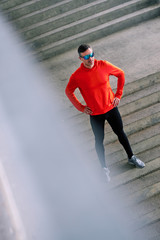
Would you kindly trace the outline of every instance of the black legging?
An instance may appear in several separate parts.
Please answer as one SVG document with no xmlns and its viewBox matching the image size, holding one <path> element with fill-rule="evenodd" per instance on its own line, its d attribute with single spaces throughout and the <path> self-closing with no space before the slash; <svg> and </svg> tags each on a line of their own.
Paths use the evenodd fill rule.
<svg viewBox="0 0 160 240">
<path fill-rule="evenodd" d="M 104 114 L 100 115 L 96 115 L 90 116 L 90 121 L 94 135 L 95 135 L 95 145 L 96 151 L 102 167 L 106 167 L 105 158 L 105 152 L 103 143 L 104 137 L 104 128 L 105 120 L 107 120 L 115 134 L 117 135 L 120 143 L 121 143 L 125 150 L 128 156 L 128 158 L 130 158 L 134 155 L 133 154 L 130 144 L 126 135 L 123 129 L 123 124 L 120 113 L 119 112 L 117 107 Z"/>
</svg>

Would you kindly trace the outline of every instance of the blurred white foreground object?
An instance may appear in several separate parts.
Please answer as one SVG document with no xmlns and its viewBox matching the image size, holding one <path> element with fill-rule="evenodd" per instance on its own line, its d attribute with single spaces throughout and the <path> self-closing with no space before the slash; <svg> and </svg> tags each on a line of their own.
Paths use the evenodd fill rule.
<svg viewBox="0 0 160 240">
<path fill-rule="evenodd" d="M 49 89 L 48 76 L 40 68 L 32 58 L 28 57 L 27 50 L 22 48 L 23 44 L 19 40 L 9 25 L 0 17 L 1 40 L 0 49 L 1 56 L 0 61 L 0 133 L 1 138 L 0 147 L 1 160 L 12 196 L 18 219 L 18 223 L 16 217 L 11 204 L 9 206 L 18 240 L 24 240 L 26 235 L 27 240 L 115 240 L 129 240 L 133 238 L 125 225 L 125 213 L 121 215 L 121 210 L 118 208 L 119 202 L 116 197 L 110 195 L 93 167 L 89 165 L 88 161 L 80 151 L 76 143 L 76 139 L 72 140 L 66 127 L 63 114 L 60 114 L 59 104 L 55 92 Z"/>
</svg>

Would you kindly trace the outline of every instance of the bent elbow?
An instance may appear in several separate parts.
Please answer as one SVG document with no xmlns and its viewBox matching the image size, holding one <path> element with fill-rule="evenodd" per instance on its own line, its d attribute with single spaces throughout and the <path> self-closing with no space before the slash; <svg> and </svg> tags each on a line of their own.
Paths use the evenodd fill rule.
<svg viewBox="0 0 160 240">
<path fill-rule="evenodd" d="M 65 93 L 68 97 L 69 93 L 68 88 L 66 86 Z"/>
</svg>

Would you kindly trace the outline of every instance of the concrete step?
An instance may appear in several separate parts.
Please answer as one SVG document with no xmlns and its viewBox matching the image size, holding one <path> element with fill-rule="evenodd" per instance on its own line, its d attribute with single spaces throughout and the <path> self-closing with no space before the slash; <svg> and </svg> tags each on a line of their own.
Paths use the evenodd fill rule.
<svg viewBox="0 0 160 240">
<path fill-rule="evenodd" d="M 158 194 L 160 194 L 160 182 L 158 182 L 152 185 L 148 186 L 147 186 L 144 188 L 129 195 L 127 201 L 128 203 L 129 201 L 129 205 L 138 204 L 143 201 L 154 196 Z M 157 172 L 157 169 L 160 169 L 160 165 L 158 165 L 156 170 Z M 148 163 L 149 168 L 151 165 L 151 163 Z M 154 160 L 152 164 L 156 162 L 156 160 Z M 147 222 L 143 223 L 146 224 L 146 223 Z M 159 158 L 158 160 L 160 160 Z M 154 172 L 154 169 L 153 170 Z M 153 220 L 153 217 L 152 218 Z"/>
<path fill-rule="evenodd" d="M 14 10 L 14 8 L 18 8 L 26 5 L 31 4 L 35 1 L 31 0 L 27 1 L 29 0 L 16 0 L 12 1 L 8 0 L 2 0 L 0 3 L 0 8 L 4 11 L 10 11 L 10 9 Z"/>
<path fill-rule="evenodd" d="M 125 201 L 124 211 L 130 212 L 131 216 L 129 226 L 133 229 L 137 231 L 138 230 L 152 224 L 157 221 L 159 221 L 159 212 L 157 208 L 158 204 L 159 205 L 158 201 L 157 196 L 160 196 L 159 189 L 160 174 L 160 170 L 158 169 L 150 169 L 154 171 L 149 172 L 145 175 L 144 176 L 137 179 L 126 184 L 119 186 L 118 189 L 113 190 L 112 192 L 116 192 L 116 193 L 121 199 L 121 197 L 126 200 Z M 156 160 L 155 158 L 152 163 L 153 165 L 156 161 Z M 150 168 L 151 162 L 149 166 Z M 152 202 L 152 204 L 149 203 Z M 154 213 L 157 212 L 157 214 Z"/>
<path fill-rule="evenodd" d="M 54 1 L 54 5 L 51 1 L 47 0 L 48 1 L 35 1 L 23 2 L 19 1 L 18 7 L 12 5 L 11 3 L 12 9 L 2 4 L 1 5 L 2 9 L 10 9 L 6 13 L 9 19 L 16 21 L 12 22 L 17 26 L 17 28 L 22 30 L 21 33 L 25 39 L 28 39 L 27 43 L 31 45 L 29 46 L 37 51 L 40 58 L 38 58 L 43 60 L 61 53 L 73 47 L 83 41 L 89 41 L 94 38 L 95 40 L 120 30 L 136 24 L 142 21 L 158 16 L 160 11 L 160 4 L 154 5 L 158 1 L 156 0 L 150 2 L 147 0 L 131 0 L 129 1 L 125 0 L 111 1 L 97 0 L 82 0 L 80 3 L 74 0 Z M 26 28 L 23 31 L 22 28 Z"/>
<path fill-rule="evenodd" d="M 145 151 L 149 149 L 155 148 L 159 146 L 160 132 L 160 123 L 154 125 L 144 129 L 136 132 L 131 135 L 128 135 L 126 129 L 125 131 L 128 136 L 128 138 L 132 147 L 134 154 L 139 154 L 143 153 L 141 158 L 146 160 L 147 162 L 146 157 L 143 156 Z M 122 161 L 126 162 L 126 158 L 127 158 L 126 154 L 123 148 L 117 139 L 113 132 L 108 135 L 105 135 L 104 146 L 105 144 L 105 153 L 108 165 L 110 166 L 116 164 L 117 164 Z M 92 133 L 92 137 L 90 140 L 82 142 L 81 143 L 82 147 L 84 144 L 90 151 L 94 151 L 94 137 Z M 85 139 L 85 135 L 84 137 L 81 139 Z"/>
<path fill-rule="evenodd" d="M 13 9 L 13 8 L 8 11 L 7 12 L 10 19 L 14 20 L 18 19 L 21 20 L 26 19 L 26 21 L 25 21 L 27 25 L 23 24 L 26 26 L 30 26 L 27 23 L 29 19 L 29 18 L 34 16 L 35 17 L 31 19 L 34 21 L 29 23 L 34 24 L 47 19 L 53 17 L 66 13 L 76 8 L 78 8 L 84 5 L 87 5 L 93 2 L 93 5 L 98 3 L 104 2 L 103 0 L 83 0 L 79 2 L 75 0 L 61 0 L 63 1 L 54 0 L 54 2 L 49 0 L 45 1 L 41 0 L 36 2 L 31 0 L 27 7 L 27 4 L 24 5 L 24 7 L 19 5 L 18 8 Z M 116 5 L 120 4 L 124 2 L 127 2 L 127 0 L 120 0 L 114 1 L 116 0 L 111 0 L 106 2 L 106 5 L 110 8 Z M 2 4 L 2 9 L 7 10 Z"/>
<path fill-rule="evenodd" d="M 144 8 L 148 6 L 148 0 L 131 0 L 125 3 L 121 3 L 120 5 L 115 6 L 111 8 L 108 8 L 108 4 L 103 0 L 94 3 L 85 5 L 79 8 L 74 9 L 74 11 L 67 12 L 64 16 L 59 15 L 57 18 L 50 18 L 49 23 L 41 23 L 41 26 L 32 26 L 32 30 L 29 30 L 23 33 L 25 39 L 34 39 L 35 46 L 45 46 L 46 38 L 50 38 L 49 43 L 55 42 L 64 38 L 74 35 L 78 33 L 99 25 L 112 20 L 116 18 L 120 17 L 138 10 L 139 9 Z M 49 36 L 47 35 L 49 31 Z"/>
<path fill-rule="evenodd" d="M 54 0 L 54 4 L 53 2 L 49 0 L 43 1 L 44 0 L 36 1 L 27 1 L 29 2 L 19 0 L 18 3 L 19 4 L 10 4 L 11 1 L 8 1 L 8 4 L 2 4 L 1 7 L 6 13 L 9 19 L 13 21 L 14 20 L 21 18 L 23 18 L 26 16 L 30 17 L 31 16 L 40 12 L 41 10 L 42 12 L 46 11 L 46 15 L 48 10 L 54 8 L 53 12 L 57 15 L 59 13 L 63 11 L 63 7 L 65 12 L 66 11 L 67 11 L 67 4 L 69 3 L 73 4 L 74 0 L 66 0 L 62 1 Z M 50 16 L 49 14 L 47 18 L 51 17 Z M 66 9 L 65 8 L 66 6 Z"/>
<path fill-rule="evenodd" d="M 140 133 L 140 131 L 144 131 L 143 130 L 155 125 L 157 125 L 160 127 L 160 125 L 158 125 L 160 123 L 160 112 L 156 113 L 147 117 L 146 119 L 144 116 L 144 118 L 138 121 L 132 122 L 132 123 L 125 126 L 124 128 L 126 133 L 128 137 L 133 134 L 138 133 Z M 111 132 L 107 132 L 105 135 L 105 138 L 104 143 L 107 147 L 107 145 L 116 141 L 117 141 L 117 136 Z M 108 124 L 107 128 L 110 128 Z M 158 129 L 157 130 L 158 132 Z"/>
<path fill-rule="evenodd" d="M 152 213 L 156 209 L 159 204 L 159 200 L 160 194 L 157 194 L 157 195 L 148 199 L 147 199 L 144 201 L 135 206 L 132 205 L 132 207 L 133 211 L 130 211 L 128 207 L 128 211 L 132 212 L 132 215 L 135 211 L 136 212 L 136 216 L 133 216 L 133 220 L 134 222 L 137 218 L 137 220 L 142 217 L 146 215 L 144 214 Z M 149 174 L 148 175 L 144 177 L 144 179 L 147 178 L 154 179 L 153 182 L 152 180 L 153 184 L 151 183 L 150 186 L 153 185 L 156 180 L 154 177 L 154 173 L 155 173 L 158 178 L 158 173 L 160 172 L 158 169 L 157 171 L 153 173 Z M 143 182 L 141 179 L 141 181 L 137 179 L 136 182 L 138 185 L 139 186 L 140 181 L 141 183 Z M 145 185 L 142 187 L 145 188 Z M 124 187 L 126 186 L 128 185 L 124 185 Z M 133 187 L 133 184 L 132 185 Z M 120 194 L 120 191 L 119 192 Z"/>
<path fill-rule="evenodd" d="M 157 73 L 154 73 L 150 75 L 144 77 L 135 81 L 130 83 L 126 83 L 124 88 L 123 97 L 141 90 L 145 88 L 150 87 L 157 83 L 160 83 L 160 72 L 155 72 Z"/>
<path fill-rule="evenodd" d="M 109 189 L 117 189 L 119 186 L 124 185 L 130 182 L 132 182 L 137 179 L 147 175 L 155 171 L 160 170 L 160 158 L 157 158 L 147 163 L 145 168 L 141 169 L 134 168 L 134 172 L 132 167 L 127 171 L 112 178 L 112 181 L 109 187 Z M 141 194 L 139 190 L 138 193 L 139 197 L 137 199 L 138 202 L 140 202 L 145 199 L 147 198 L 145 197 L 144 196 L 145 192 L 144 192 Z M 149 190 L 148 188 L 147 197 L 152 197 L 154 194 L 155 193 Z M 156 190 L 160 191 L 160 190 L 159 186 L 157 190 L 157 187 Z M 160 184 L 159 181 L 158 184 Z"/>
<path fill-rule="evenodd" d="M 122 185 L 115 189 L 111 189 L 112 193 L 116 194 L 121 201 L 121 206 L 125 214 L 127 212 L 128 219 L 127 224 L 127 228 L 131 228 L 135 235 L 135 231 L 136 231 L 137 239 L 145 239 L 149 240 L 148 233 L 148 228 L 150 225 L 153 231 L 153 227 L 155 229 L 154 230 L 150 236 L 152 236 L 157 235 L 158 231 L 155 230 L 157 229 L 156 225 L 157 221 L 159 224 L 159 199 L 160 195 L 158 187 L 159 181 L 158 182 L 160 170 L 156 170 L 150 173 L 149 173 L 141 178 L 141 177 L 137 179 L 126 184 Z M 142 236 L 143 233 L 143 238 Z"/>
<path fill-rule="evenodd" d="M 31 14 L 22 17 L 16 21 L 15 22 L 16 25 L 21 29 L 28 30 L 35 29 L 36 32 L 40 32 L 43 33 L 68 24 L 83 18 L 99 12 L 113 7 L 119 4 L 126 2 L 126 0 L 111 1 L 101 0 L 96 0 L 88 1 L 84 0 L 80 2 L 76 1 L 71 1 L 68 3 L 59 6 L 59 11 L 57 8 L 55 5 L 51 5 L 49 9 L 44 9 L 33 14 Z M 32 35 L 33 31 L 32 33 L 29 35 Z M 48 18 L 49 15 L 49 20 Z"/>
<path fill-rule="evenodd" d="M 125 116 L 132 113 L 142 109 L 150 106 L 159 102 L 160 100 L 160 92 L 158 91 L 155 92 L 143 97 L 144 98 L 140 98 L 132 102 L 130 102 L 126 104 L 125 103 L 126 110 L 121 106 L 119 107 L 120 113 L 121 111 L 122 116 Z"/>
<path fill-rule="evenodd" d="M 106 10 L 104 11 L 100 10 L 99 13 L 93 14 L 90 16 L 87 15 L 87 17 L 82 19 L 78 21 L 76 21 L 76 15 L 71 24 L 66 25 L 49 32 L 40 36 L 33 39 L 34 43 L 34 45 L 32 45 L 38 49 L 47 45 L 72 36 L 78 34 L 79 32 L 83 32 L 88 30 L 89 29 L 94 28 L 100 25 L 102 25 L 109 22 L 126 15 L 127 14 L 129 14 L 146 7 L 148 6 L 148 1 L 146 0 L 133 0 L 128 2 Z"/>
<path fill-rule="evenodd" d="M 160 238 L 159 230 L 160 220 L 158 221 L 156 221 L 151 224 L 144 227 L 136 231 L 136 239 L 140 239 L 153 240 L 159 240 Z"/>
<path fill-rule="evenodd" d="M 128 14 L 124 16 L 111 21 L 100 25 L 96 27 L 91 28 L 88 30 L 80 32 L 79 33 L 53 43 L 39 49 L 37 49 L 37 52 L 39 56 L 39 60 L 44 60 L 69 50 L 74 47 L 79 45 L 82 42 L 89 42 L 93 40 L 93 39 L 96 40 L 100 38 L 104 37 L 113 33 L 132 26 L 146 20 L 159 16 L 160 12 L 160 4 L 142 9 L 133 13 Z"/>
<path fill-rule="evenodd" d="M 138 221 L 135 221 L 135 222 L 137 226 L 134 228 L 135 230 L 136 231 L 145 227 L 149 225 L 151 225 L 155 223 L 155 222 L 159 222 L 160 220 L 160 209 L 157 209 L 153 211 L 138 219 Z M 156 237 L 155 240 L 158 239 L 159 239 L 160 234 L 157 239 Z"/>
<path fill-rule="evenodd" d="M 112 192 L 114 192 L 120 196 L 118 197 L 122 197 L 125 198 L 128 205 L 133 207 L 136 211 L 136 207 L 134 205 L 138 206 L 137 205 L 142 203 L 142 201 L 147 201 L 157 195 L 159 195 L 159 189 L 157 189 L 157 185 L 159 184 L 160 177 L 159 172 L 160 174 L 160 170 L 158 169 L 152 169 L 154 170 L 150 172 L 146 172 L 148 173 L 142 177 L 136 179 L 136 180 L 128 182 L 127 184 L 124 184 L 115 189 L 112 190 Z M 141 217 L 145 215 L 149 212 L 153 212 L 155 209 L 154 207 L 150 207 L 150 209 L 142 209 L 139 214 L 137 211 L 136 216 Z M 136 220 L 133 216 L 132 220 L 134 221 Z M 156 163 L 156 159 L 154 159 L 152 165 L 155 161 Z M 135 185 L 135 184 L 137 184 L 137 189 Z M 139 207 L 137 207 L 138 209 L 139 211 Z M 152 164 L 150 163 L 151 164 L 147 166 L 149 166 Z M 151 190 L 152 188 L 152 192 Z"/>
<path fill-rule="evenodd" d="M 119 195 L 124 197 L 145 187 L 155 183 L 155 181 L 159 182 L 151 176 L 155 174 L 155 172 L 149 174 L 144 177 L 143 178 L 144 181 L 141 180 L 141 178 L 134 181 L 128 182 L 127 184 L 119 186 L 118 189 Z M 114 178 L 116 176 L 125 172 L 129 170 L 134 169 L 132 166 L 127 163 L 127 159 L 126 158 L 121 160 L 115 164 L 110 165 L 111 172 L 111 176 Z M 146 163 L 147 163 L 159 157 L 159 146 L 156 146 L 151 149 L 147 149 L 145 152 L 139 153 L 138 152 L 138 157 L 144 161 Z M 157 171 L 156 174 L 158 174 Z M 134 184 L 136 183 L 137 185 Z"/>
<path fill-rule="evenodd" d="M 151 137 L 145 138 L 143 140 L 139 141 L 136 142 L 138 143 L 132 143 L 131 138 L 129 138 L 134 154 L 135 154 L 139 156 L 141 155 L 142 157 L 142 161 L 143 159 L 145 163 L 147 161 L 146 158 L 144 160 L 143 154 L 150 149 L 157 148 L 159 148 L 159 145 L 160 133 L 154 133 L 156 134 Z M 111 149 L 112 153 L 108 154 L 107 152 L 110 150 L 108 145 L 105 147 L 106 151 L 106 156 L 107 162 L 110 167 L 121 163 L 122 165 L 126 164 L 127 158 L 126 154 L 122 147 L 118 150 L 116 147 L 118 146 L 119 148 L 119 144 L 117 141 L 117 146 L 116 144 L 113 152 L 113 148 Z M 133 135 L 134 140 L 138 139 L 138 134 L 134 134 L 136 135 Z M 143 132 L 145 136 L 145 131 L 143 131 Z M 139 136 L 141 133 L 142 132 L 139 132 Z M 153 157 L 151 156 L 151 154 L 149 158 Z"/>
<path fill-rule="evenodd" d="M 149 95 L 156 94 L 156 92 L 159 97 L 158 91 L 159 93 L 160 83 L 160 79 L 157 79 L 157 83 L 153 83 L 152 87 L 148 84 L 149 85 L 145 87 L 144 88 L 142 84 L 142 89 L 138 91 L 138 90 L 134 92 L 132 92 L 132 94 L 127 95 L 123 97 L 123 100 L 121 104 L 120 103 L 120 108 L 123 109 L 123 106 L 126 105 L 130 104 L 130 103 L 134 104 L 134 102 L 139 101 L 139 99 L 144 97 L 145 98 L 147 96 L 151 96 Z M 135 110 L 130 109 L 130 113 L 134 111 Z M 126 113 L 122 113 L 122 115 L 127 115 L 127 111 Z M 141 85 L 138 86 L 140 86 L 139 90 L 141 87 Z M 139 105 L 138 110 L 140 107 Z M 143 103 L 142 104 L 143 106 Z"/>
<path fill-rule="evenodd" d="M 123 117 L 124 126 L 125 130 L 129 125 L 134 124 L 137 122 L 138 122 L 138 125 L 142 125 L 139 123 L 142 121 L 144 121 L 144 119 L 149 119 L 149 117 L 152 117 L 155 113 L 155 117 L 160 111 L 160 104 L 159 102 L 155 104 L 154 104 L 149 107 L 139 110 L 141 111 L 136 111 L 136 113 L 133 113 Z M 105 134 L 106 132 L 106 134 L 111 132 L 111 129 L 106 129 Z M 152 122 L 153 123 L 154 123 L 154 119 L 153 121 L 150 119 Z"/>
<path fill-rule="evenodd" d="M 131 192 L 132 194 L 135 190 L 135 192 L 145 187 L 150 185 L 156 181 L 158 174 L 157 172 L 151 172 L 151 173 L 145 176 L 143 176 L 143 182 L 141 178 L 134 181 L 128 182 L 127 184 L 119 186 L 119 194 L 125 197 L 125 196 Z M 111 173 L 111 175 L 113 178 L 118 175 L 128 171 L 129 170 L 131 170 L 131 164 L 130 166 L 127 162 L 127 160 L 126 158 L 114 164 L 110 165 Z M 149 149 L 145 150 L 145 152 L 138 153 L 138 157 L 144 161 L 145 163 L 146 164 L 151 161 L 158 158 L 159 156 L 159 146 L 156 146 Z M 156 179 L 152 178 L 153 174 L 154 175 Z M 134 169 L 133 166 L 132 169 Z M 138 185 L 135 185 L 136 184 Z"/>
</svg>

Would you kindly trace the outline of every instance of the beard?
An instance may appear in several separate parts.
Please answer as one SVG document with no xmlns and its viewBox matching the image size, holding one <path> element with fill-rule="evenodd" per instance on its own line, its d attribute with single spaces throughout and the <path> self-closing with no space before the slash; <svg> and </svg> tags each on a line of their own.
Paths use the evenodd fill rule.
<svg viewBox="0 0 160 240">
<path fill-rule="evenodd" d="M 95 66 L 94 65 L 94 59 L 89 59 L 86 64 L 86 66 L 91 67 Z"/>
</svg>

